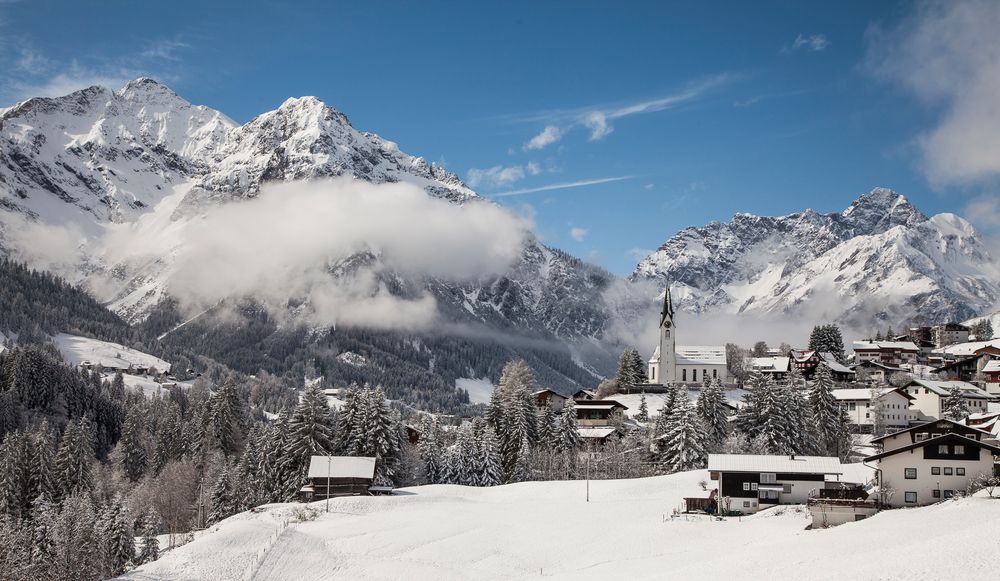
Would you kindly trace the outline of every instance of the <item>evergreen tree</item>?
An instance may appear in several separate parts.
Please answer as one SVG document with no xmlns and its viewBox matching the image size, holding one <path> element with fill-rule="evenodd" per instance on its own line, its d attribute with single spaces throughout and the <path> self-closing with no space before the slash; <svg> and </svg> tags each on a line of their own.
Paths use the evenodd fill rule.
<svg viewBox="0 0 1000 581">
<path fill-rule="evenodd" d="M 159 519 L 154 511 L 150 511 L 141 519 L 141 532 L 142 538 L 139 552 L 136 558 L 137 564 L 142 564 L 154 561 L 159 558 L 159 542 L 157 538 L 158 526 Z"/>
<path fill-rule="evenodd" d="M 30 453 L 28 447 L 27 439 L 23 433 L 18 431 L 7 434 L 0 448 L 0 511 L 18 520 L 25 516 L 30 508 L 31 499 L 28 497 L 31 491 L 30 472 Z"/>
<path fill-rule="evenodd" d="M 670 430 L 660 440 L 663 462 L 668 469 L 673 472 L 693 470 L 706 466 L 707 456 L 705 444 L 705 435 L 694 407 L 690 402 L 683 402 L 674 409 Z"/>
<path fill-rule="evenodd" d="M 237 512 L 237 504 L 234 492 L 234 487 L 229 466 L 224 463 L 215 482 L 211 494 L 211 502 L 212 506 L 209 515 L 209 522 L 214 523 L 218 522 Z"/>
<path fill-rule="evenodd" d="M 580 444 L 580 436 L 578 427 L 577 414 L 574 400 L 568 399 L 565 404 L 562 411 L 559 429 L 559 435 L 560 449 L 573 454 Z"/>
<path fill-rule="evenodd" d="M 292 466 L 292 470 L 300 479 L 304 478 L 313 455 L 330 455 L 334 448 L 334 431 L 326 398 L 317 381 L 307 386 L 299 403 L 296 408 L 289 424 L 290 436 L 286 452 Z M 356 405 L 355 398 L 352 397 L 352 404 Z"/>
<path fill-rule="evenodd" d="M 433 484 L 441 483 L 445 480 L 444 451 L 441 440 L 442 434 L 436 416 L 423 416 L 421 423 L 421 437 L 417 445 L 419 455 L 423 463 L 424 473 L 428 484 Z"/>
<path fill-rule="evenodd" d="M 137 482 L 144 474 L 146 470 L 148 457 L 143 442 L 143 412 L 138 405 L 133 405 L 128 410 L 122 432 L 122 436 L 118 443 L 120 455 L 119 463 L 123 474 L 130 482 Z"/>
<path fill-rule="evenodd" d="M 618 369 L 616 377 L 616 381 L 619 388 L 633 388 L 637 385 L 647 383 L 648 379 L 646 375 L 645 365 L 638 351 L 632 347 L 623 351 L 620 357 Z"/>
<path fill-rule="evenodd" d="M 704 427 L 706 438 L 706 447 L 710 450 L 715 450 L 719 448 L 729 435 L 728 408 L 726 407 L 722 384 L 719 379 L 714 379 L 699 395 L 696 406 L 697 414 Z"/>
<path fill-rule="evenodd" d="M 56 471 L 63 496 L 68 496 L 77 492 L 89 492 L 93 486 L 92 472 L 91 468 L 94 456 L 89 425 L 86 419 L 81 418 L 77 421 L 68 424 L 63 434 L 56 460 Z"/>
<path fill-rule="evenodd" d="M 220 448 L 227 458 L 237 454 L 242 450 L 245 421 L 245 413 L 233 381 L 227 381 L 218 392 L 210 400 L 211 421 L 214 429 L 214 434 Z"/>
<path fill-rule="evenodd" d="M 942 403 L 942 413 L 943 417 L 957 422 L 965 420 L 970 414 L 967 402 L 961 390 L 956 387 L 952 387 Z"/>
<path fill-rule="evenodd" d="M 31 494 L 33 500 L 42 497 L 50 501 L 56 501 L 59 497 L 59 484 L 56 478 L 56 446 L 54 434 L 48 425 L 47 420 L 43 422 L 32 438 L 31 448 L 33 475 L 32 482 L 33 488 Z"/>
<path fill-rule="evenodd" d="M 537 412 L 538 438 L 539 445 L 543 447 L 557 447 L 558 443 L 557 432 L 558 427 L 556 423 L 555 413 L 551 405 L 546 404 L 541 406 Z"/>
<path fill-rule="evenodd" d="M 836 455 L 841 452 L 845 439 L 845 434 L 849 432 L 849 428 L 840 405 L 833 396 L 832 392 L 834 385 L 830 369 L 824 365 L 819 365 L 814 379 L 809 388 L 808 398 L 811 410 L 812 426 L 815 433 L 818 446 L 825 454 Z"/>
<path fill-rule="evenodd" d="M 635 418 L 637 421 L 645 423 L 649 421 L 648 406 L 645 394 L 641 394 L 640 403 L 638 412 Z"/>
<path fill-rule="evenodd" d="M 101 519 L 106 545 L 108 561 L 112 576 L 118 576 L 132 568 L 135 563 L 135 540 L 130 517 L 123 498 L 119 496 L 111 503 L 105 509 Z"/>
<path fill-rule="evenodd" d="M 824 353 L 832 353 L 842 364 L 844 361 L 844 348 L 842 335 L 839 327 L 833 324 L 815 326 L 810 336 L 809 349 Z"/>
<path fill-rule="evenodd" d="M 492 427 L 486 426 L 482 431 L 478 443 L 478 450 L 479 466 L 477 471 L 478 475 L 477 486 L 494 486 L 503 483 L 502 469 L 497 439 Z"/>
<path fill-rule="evenodd" d="M 46 576 L 43 572 L 49 572 L 54 565 L 57 555 L 57 544 L 59 540 L 56 536 L 55 531 L 56 521 L 59 517 L 57 506 L 39 496 L 33 504 L 31 555 L 30 559 L 36 572 L 40 573 L 36 578 L 45 578 Z"/>
</svg>

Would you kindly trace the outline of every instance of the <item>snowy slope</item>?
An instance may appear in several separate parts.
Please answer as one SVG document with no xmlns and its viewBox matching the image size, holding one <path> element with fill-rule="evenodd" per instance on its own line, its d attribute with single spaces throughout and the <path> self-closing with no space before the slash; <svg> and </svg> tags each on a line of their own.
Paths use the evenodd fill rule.
<svg viewBox="0 0 1000 581">
<path fill-rule="evenodd" d="M 980 317 L 976 317 L 963 322 L 966 325 L 971 325 L 985 319 L 989 319 L 994 331 L 994 337 L 1000 337 L 1000 311 L 996 311 Z M 983 340 L 987 340 L 992 338 L 981 337 L 976 339 Z"/>
<path fill-rule="evenodd" d="M 714 521 L 702 517 L 668 518 L 683 497 L 704 494 L 697 483 L 708 478 L 706 470 L 645 479 L 591 482 L 591 502 L 584 502 L 584 482 L 532 482 L 482 489 L 441 485 L 407 489 L 390 498 L 355 497 L 331 500 L 329 512 L 312 521 L 280 526 L 294 509 L 289 505 L 272 505 L 260 514 L 238 514 L 201 534 L 192 542 L 125 576 L 133 580 L 326 579 L 561 579 L 911 579 L 952 578 L 959 569 L 967 579 L 991 578 L 1000 554 L 1000 502 L 980 498 L 949 502 L 926 508 L 885 512 L 866 520 L 827 530 L 806 531 L 807 515 L 792 508 L 769 510 L 749 518 Z M 900 534 L 930 530 L 935 534 Z M 311 506 L 322 511 L 323 502 Z"/>
<path fill-rule="evenodd" d="M 159 358 L 119 344 L 64 333 L 53 336 L 53 341 L 67 363 L 74 365 L 78 365 L 84 362 L 101 365 L 106 367 L 127 368 L 131 366 L 148 368 L 153 367 L 160 371 L 169 370 L 170 364 Z"/>
<path fill-rule="evenodd" d="M 920 313 L 931 321 L 961 320 L 981 312 L 1000 300 L 1000 261 L 990 255 L 979 234 L 967 221 L 951 213 L 927 218 L 898 193 L 878 187 L 861 197 L 842 213 L 822 215 L 811 210 L 780 217 L 764 217 L 739 213 L 728 223 L 714 222 L 700 228 L 689 227 L 669 239 L 663 246 L 640 262 L 632 276 L 633 280 L 653 280 L 675 286 L 675 302 L 686 310 L 698 312 L 761 313 L 793 313 L 807 311 L 812 318 L 857 322 L 869 327 L 872 316 L 900 322 Z"/>
</svg>

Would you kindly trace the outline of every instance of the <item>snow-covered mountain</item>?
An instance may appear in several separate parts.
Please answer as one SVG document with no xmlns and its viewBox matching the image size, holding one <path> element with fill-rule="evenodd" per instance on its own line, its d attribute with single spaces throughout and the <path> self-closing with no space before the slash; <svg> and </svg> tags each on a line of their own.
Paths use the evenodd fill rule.
<svg viewBox="0 0 1000 581">
<path fill-rule="evenodd" d="M 868 328 L 874 316 L 894 323 L 921 314 L 929 321 L 962 320 L 982 312 L 1000 299 L 1000 263 L 990 255 L 977 231 L 964 219 L 953 214 L 941 214 L 928 218 L 899 194 L 886 188 L 877 188 L 860 197 L 841 213 L 820 214 L 811 210 L 776 218 L 739 213 L 728 223 L 713 222 L 705 226 L 684 229 L 639 263 L 631 278 L 670 282 L 674 287 L 679 307 L 688 311 L 706 312 L 808 313 L 812 318 L 838 320 Z"/>
<path fill-rule="evenodd" d="M 211 108 L 193 105 L 153 79 L 139 78 L 117 91 L 95 86 L 58 98 L 34 98 L 0 111 L 0 211 L 0 251 L 24 248 L 50 236 L 75 245 L 77 255 L 60 272 L 71 280 L 86 285 L 113 310 L 132 322 L 140 322 L 170 294 L 168 284 L 176 258 L 188 242 L 186 228 L 214 208 L 256 197 L 264 184 L 346 176 L 376 184 L 405 182 L 420 187 L 431 196 L 457 205 L 492 204 L 467 187 L 456 175 L 424 159 L 403 153 L 395 143 L 352 127 L 346 116 L 313 97 L 294 98 L 240 126 Z M 601 295 L 614 278 L 603 270 L 544 245 L 528 234 L 519 257 L 506 273 L 471 282 L 398 275 L 380 268 L 377 286 L 401 297 L 431 293 L 444 320 L 528 337 L 582 339 L 600 336 L 610 318 Z M 376 254 L 361 253 L 329 266 L 331 276 L 342 276 L 381 259 Z M 117 241 L 160 249 L 152 256 L 133 255 Z"/>
</svg>

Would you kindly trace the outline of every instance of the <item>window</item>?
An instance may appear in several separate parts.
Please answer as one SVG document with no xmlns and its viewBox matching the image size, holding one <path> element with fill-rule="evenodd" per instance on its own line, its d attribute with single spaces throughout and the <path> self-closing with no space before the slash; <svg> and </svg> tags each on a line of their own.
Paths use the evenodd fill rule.
<svg viewBox="0 0 1000 581">
<path fill-rule="evenodd" d="M 944 490 L 944 492 L 943 497 L 946 499 L 951 498 L 955 495 L 953 490 Z"/>
<path fill-rule="evenodd" d="M 954 445 L 954 454 L 957 455 L 964 455 L 965 453 L 965 449 L 964 445 Z"/>
<path fill-rule="evenodd" d="M 917 492 L 913 491 L 908 491 L 904 493 L 904 499 L 905 503 L 917 503 Z"/>
<path fill-rule="evenodd" d="M 743 490 L 745 491 L 749 491 L 750 489 L 750 483 L 746 482 L 744 482 L 743 485 Z"/>
<path fill-rule="evenodd" d="M 851 402 L 848 404 L 848 408 L 850 411 L 854 411 L 856 408 L 856 404 L 855 402 Z"/>
<path fill-rule="evenodd" d="M 757 491 L 758 489 L 758 483 L 751 483 L 751 490 L 753 491 Z"/>
<path fill-rule="evenodd" d="M 750 506 L 750 501 L 744 501 L 743 503 L 743 507 L 745 508 L 749 508 Z"/>
<path fill-rule="evenodd" d="M 868 419 L 870 418 L 870 413 L 868 412 L 865 413 L 865 418 Z"/>
<path fill-rule="evenodd" d="M 941 454 L 948 454 L 948 445 L 944 444 L 940 444 L 942 445 L 938 445 L 938 453 Z"/>
<path fill-rule="evenodd" d="M 932 467 L 931 470 L 931 474 L 934 475 L 940 475 L 941 473 L 941 468 L 939 467 Z"/>
<path fill-rule="evenodd" d="M 692 369 L 692 381 L 697 381 L 697 369 Z"/>
<path fill-rule="evenodd" d="M 784 483 L 786 484 L 783 484 L 783 489 L 782 493 L 785 494 L 790 494 L 792 490 L 792 484 L 788 483 Z"/>
<path fill-rule="evenodd" d="M 904 468 L 904 479 L 917 479 L 917 468 Z"/>
<path fill-rule="evenodd" d="M 953 473 L 953 469 L 950 467 L 945 467 L 944 470 L 944 475 L 952 475 Z"/>
<path fill-rule="evenodd" d="M 916 441 L 923 441 L 928 439 L 929 435 L 928 433 L 917 433 L 916 436 Z"/>
<path fill-rule="evenodd" d="M 964 476 L 966 475 L 966 471 L 964 467 L 959 467 L 954 470 L 956 470 L 955 474 L 959 476 Z"/>
<path fill-rule="evenodd" d="M 935 498 L 940 498 L 941 496 L 941 490 L 937 489 L 936 489 L 932 491 L 932 496 Z"/>
<path fill-rule="evenodd" d="M 687 381 L 687 371 L 686 369 L 682 369 L 682 381 Z"/>
<path fill-rule="evenodd" d="M 776 473 L 761 473 L 760 478 L 760 483 L 771 484 L 776 483 Z"/>
<path fill-rule="evenodd" d="M 713 369 L 712 373 L 713 379 L 718 377 L 718 369 Z"/>
</svg>

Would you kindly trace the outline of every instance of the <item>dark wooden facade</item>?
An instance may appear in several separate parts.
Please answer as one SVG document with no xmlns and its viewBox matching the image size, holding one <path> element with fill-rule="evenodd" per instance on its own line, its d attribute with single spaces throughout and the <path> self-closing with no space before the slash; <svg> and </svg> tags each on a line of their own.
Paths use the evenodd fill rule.
<svg viewBox="0 0 1000 581">
<path fill-rule="evenodd" d="M 312 477 L 309 483 L 300 493 L 302 502 L 308 502 L 325 499 L 331 497 L 358 495 L 368 494 L 372 483 L 372 479 L 358 478 L 340 478 Z"/>
</svg>

